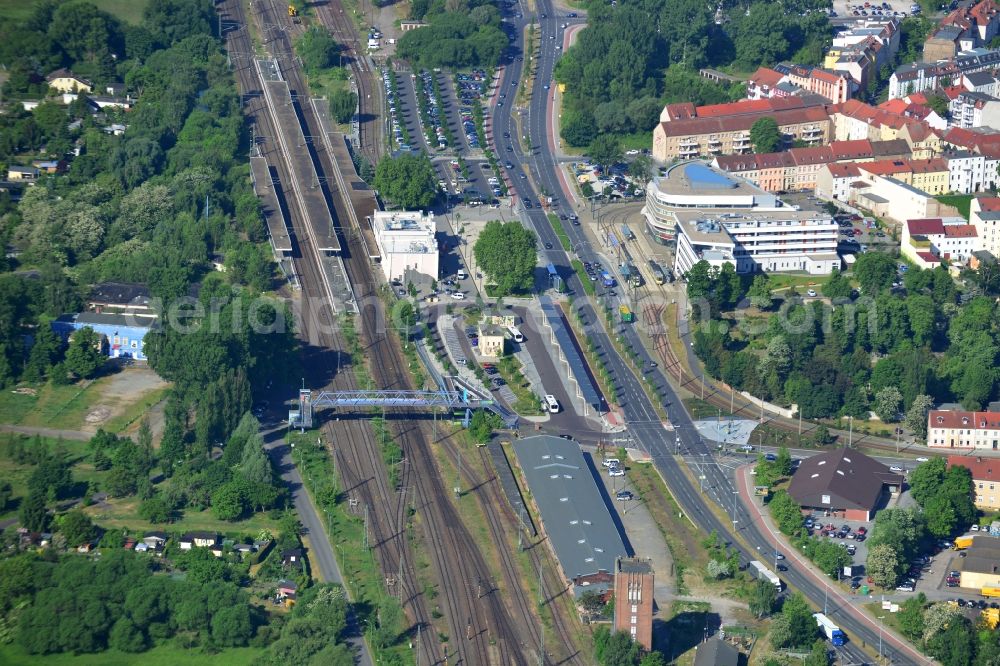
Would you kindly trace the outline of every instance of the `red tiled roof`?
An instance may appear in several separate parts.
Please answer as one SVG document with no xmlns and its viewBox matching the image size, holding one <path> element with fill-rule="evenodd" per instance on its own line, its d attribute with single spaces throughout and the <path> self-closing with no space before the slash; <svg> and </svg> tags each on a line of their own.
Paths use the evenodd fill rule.
<svg viewBox="0 0 1000 666">
<path fill-rule="evenodd" d="M 771 117 L 781 126 L 811 122 L 822 122 L 830 120 L 826 110 L 821 106 L 765 112 L 750 113 L 731 116 L 697 118 L 661 123 L 667 137 L 676 136 L 684 136 L 739 131 L 748 131 L 754 122 L 764 117 Z"/>
<path fill-rule="evenodd" d="M 978 197 L 977 200 L 982 211 L 1000 211 L 1000 197 Z"/>
<path fill-rule="evenodd" d="M 680 103 L 670 104 L 666 106 L 666 110 L 668 117 L 671 121 L 682 119 L 694 118 L 696 116 L 696 112 L 694 104 L 690 102 L 684 102 Z"/>
<path fill-rule="evenodd" d="M 922 93 L 919 92 L 910 94 L 907 98 L 911 103 L 918 104 L 922 104 L 926 105 L 929 101 L 927 97 Z"/>
<path fill-rule="evenodd" d="M 827 165 L 827 167 L 834 178 L 856 177 L 860 175 L 860 171 L 856 163 L 845 162 L 843 163 L 832 163 Z"/>
<path fill-rule="evenodd" d="M 970 224 L 964 224 L 960 225 L 944 225 L 944 234 L 946 238 L 972 238 L 977 237 L 977 232 L 975 226 Z"/>
<path fill-rule="evenodd" d="M 832 162 L 834 158 L 833 152 L 829 146 L 808 146 L 810 147 L 793 148 L 789 150 L 789 154 L 795 165 L 800 166 L 819 164 Z"/>
<path fill-rule="evenodd" d="M 986 429 L 1000 429 L 1000 413 L 987 411 L 979 412 L 944 410 L 931 410 L 928 415 L 928 428 L 967 429 L 973 430 Z"/>
<path fill-rule="evenodd" d="M 810 74 L 811 78 L 823 81 L 835 85 L 839 83 L 841 79 L 846 78 L 844 75 L 817 68 L 814 68 Z"/>
<path fill-rule="evenodd" d="M 772 69 L 764 67 L 760 67 L 749 80 L 756 85 L 761 86 L 765 85 L 773 88 L 776 85 L 784 78 L 784 75 Z"/>
<path fill-rule="evenodd" d="M 740 172 L 757 169 L 757 156 L 752 154 L 744 155 L 735 154 L 733 155 L 724 155 L 716 157 L 715 161 L 719 168 L 728 172 Z"/>
<path fill-rule="evenodd" d="M 871 142 L 865 138 L 861 140 L 837 141 L 831 142 L 830 147 L 834 158 L 838 160 L 865 158 L 873 156 L 873 150 Z"/>
<path fill-rule="evenodd" d="M 920 142 L 932 135 L 932 129 L 926 122 L 912 122 L 906 124 L 905 128 L 910 139 L 915 142 Z"/>
<path fill-rule="evenodd" d="M 988 458 L 956 455 L 951 455 L 947 457 L 947 463 L 948 467 L 964 467 L 969 469 L 974 480 L 989 481 L 994 481 L 1000 479 L 1000 460 Z"/>
<path fill-rule="evenodd" d="M 924 261 L 931 264 L 940 263 L 940 258 L 931 252 L 924 251 L 926 252 L 918 252 L 916 255 Z"/>
<path fill-rule="evenodd" d="M 788 153 L 779 152 L 755 155 L 758 169 L 782 168 L 794 165 L 794 161 Z"/>
<path fill-rule="evenodd" d="M 756 100 L 741 100 L 729 103 L 701 106 L 696 108 L 696 117 L 703 118 L 722 117 L 782 110 L 804 108 L 807 104 L 799 97 L 781 97 Z"/>
<path fill-rule="evenodd" d="M 884 176 L 903 173 L 912 172 L 912 168 L 908 159 L 901 159 L 897 160 L 879 160 L 860 164 L 858 168 L 871 174 Z"/>
<path fill-rule="evenodd" d="M 900 114 L 907 109 L 908 103 L 904 99 L 895 99 L 889 100 L 881 104 L 879 104 L 877 108 L 893 113 Z"/>
<path fill-rule="evenodd" d="M 929 159 L 915 160 L 913 159 L 909 160 L 911 166 L 914 173 L 948 172 L 948 162 L 942 158 L 931 158 Z"/>
<path fill-rule="evenodd" d="M 942 91 L 946 97 L 950 100 L 954 100 L 960 95 L 968 91 L 964 87 L 960 86 L 951 86 L 947 87 L 943 87 Z"/>
<path fill-rule="evenodd" d="M 906 224 L 910 235 L 924 235 L 943 234 L 944 226 L 941 218 L 926 218 L 924 219 L 915 219 L 907 220 Z"/>
</svg>

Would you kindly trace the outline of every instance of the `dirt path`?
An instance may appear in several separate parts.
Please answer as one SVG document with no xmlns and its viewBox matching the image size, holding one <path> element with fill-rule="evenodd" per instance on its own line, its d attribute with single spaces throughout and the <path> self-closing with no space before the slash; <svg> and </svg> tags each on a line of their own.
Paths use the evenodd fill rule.
<svg viewBox="0 0 1000 666">
<path fill-rule="evenodd" d="M 51 428 L 0 424 L 0 432 L 8 432 L 29 435 L 39 435 L 44 437 L 56 439 L 60 438 L 69 440 L 86 441 L 92 437 L 93 433 L 76 430 L 64 430 Z"/>
</svg>

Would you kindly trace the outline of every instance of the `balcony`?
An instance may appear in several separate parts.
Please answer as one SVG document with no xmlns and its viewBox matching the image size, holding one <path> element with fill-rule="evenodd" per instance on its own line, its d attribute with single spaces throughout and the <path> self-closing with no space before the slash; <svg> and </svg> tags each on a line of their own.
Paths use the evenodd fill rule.
<svg viewBox="0 0 1000 666">
<path fill-rule="evenodd" d="M 710 147 L 715 146 L 721 146 L 722 143 L 720 139 L 716 136 L 710 136 L 708 142 Z"/>
<path fill-rule="evenodd" d="M 684 148 L 683 146 L 679 151 L 679 157 L 694 157 L 700 154 L 699 148 L 695 145 L 694 147 Z"/>
<path fill-rule="evenodd" d="M 750 147 L 751 143 L 749 135 L 745 134 L 734 138 L 733 143 L 734 148 L 741 149 Z"/>
<path fill-rule="evenodd" d="M 699 144 L 693 137 L 690 137 L 679 140 L 679 145 L 682 150 L 687 149 L 693 148 L 697 148 Z"/>
</svg>

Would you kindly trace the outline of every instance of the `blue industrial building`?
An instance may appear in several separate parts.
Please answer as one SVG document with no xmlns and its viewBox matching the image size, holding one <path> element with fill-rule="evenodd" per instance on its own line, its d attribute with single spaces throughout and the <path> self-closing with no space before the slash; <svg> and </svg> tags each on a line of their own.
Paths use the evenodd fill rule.
<svg viewBox="0 0 1000 666">
<path fill-rule="evenodd" d="M 119 314 L 88 312 L 73 315 L 65 315 L 52 322 L 52 329 L 66 340 L 77 330 L 86 327 L 93 329 L 101 338 L 102 351 L 112 358 L 129 358 L 141 361 L 147 360 L 144 350 L 144 336 L 155 326 L 156 317 L 133 314 Z"/>
</svg>

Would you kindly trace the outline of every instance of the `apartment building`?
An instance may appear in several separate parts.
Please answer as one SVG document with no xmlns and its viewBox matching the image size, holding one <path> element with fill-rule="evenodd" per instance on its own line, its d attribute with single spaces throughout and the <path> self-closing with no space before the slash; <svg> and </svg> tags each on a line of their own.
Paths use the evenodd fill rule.
<svg viewBox="0 0 1000 666">
<path fill-rule="evenodd" d="M 970 205 L 970 222 L 976 229 L 980 242 L 980 249 L 989 253 L 995 258 L 1000 256 L 1000 198 L 994 197 L 978 197 L 973 199 Z"/>
<path fill-rule="evenodd" d="M 967 223 L 964 218 L 907 219 L 902 226 L 901 255 L 923 268 L 933 268 L 943 261 L 967 263 L 973 252 L 981 249 L 976 226 Z"/>
<path fill-rule="evenodd" d="M 852 49 L 869 53 L 872 57 L 876 69 L 893 60 L 899 49 L 901 34 L 899 21 L 893 17 L 883 19 L 867 19 L 856 22 L 848 29 L 837 34 L 832 41 L 832 47 L 840 49 Z M 877 43 L 878 48 L 872 48 Z"/>
<path fill-rule="evenodd" d="M 947 125 L 946 121 L 928 108 L 921 105 L 912 104 L 875 107 L 856 100 L 849 100 L 845 103 L 830 107 L 830 115 L 833 125 L 833 141 L 854 140 L 887 141 L 902 138 L 906 127 L 913 125 L 926 125 L 928 133 L 934 126 L 943 130 Z M 919 130 L 918 134 L 923 134 L 925 130 Z M 913 127 L 908 131 L 913 134 Z"/>
<path fill-rule="evenodd" d="M 860 179 L 861 175 L 858 164 L 849 162 L 839 162 L 824 165 L 817 175 L 815 189 L 816 196 L 822 199 L 847 202 L 850 198 L 850 189 L 852 184 Z"/>
<path fill-rule="evenodd" d="M 984 126 L 993 127 L 1000 127 L 1000 100 L 990 94 L 976 91 L 965 91 L 957 95 L 949 104 L 952 126 L 967 129 Z"/>
<path fill-rule="evenodd" d="M 961 76 L 968 73 L 985 71 L 1000 67 L 1000 50 L 992 50 L 980 47 L 961 51 L 954 58 L 939 60 L 935 62 L 910 63 L 901 66 L 891 75 L 889 83 L 889 99 L 902 98 L 915 93 L 933 89 L 940 86 L 961 80 Z"/>
<path fill-rule="evenodd" d="M 937 448 L 997 449 L 1000 444 L 1000 413 L 987 411 L 931 410 L 928 415 L 928 425 L 927 446 Z"/>
<path fill-rule="evenodd" d="M 821 96 L 804 96 L 750 100 L 695 108 L 691 103 L 667 105 L 661 114 L 660 122 L 653 132 L 653 158 L 661 162 L 673 160 L 751 152 L 750 129 L 756 121 L 766 117 L 774 118 L 788 143 L 797 139 L 813 145 L 823 145 L 829 142 L 831 134 L 830 119 Z"/>
<path fill-rule="evenodd" d="M 958 7 L 943 18 L 938 25 L 942 27 L 954 27 L 960 29 L 962 33 L 974 41 L 977 46 L 989 43 L 1000 32 L 1000 6 L 993 0 L 981 0 L 970 5 L 965 5 Z"/>
<path fill-rule="evenodd" d="M 818 94 L 833 103 L 840 103 L 850 98 L 857 89 L 857 85 L 845 74 L 809 66 L 782 63 L 773 68 L 760 67 L 747 82 L 747 99 L 760 99 L 789 96 L 803 92 Z"/>
<path fill-rule="evenodd" d="M 973 482 L 975 495 L 974 501 L 975 507 L 988 511 L 994 511 L 1000 508 L 1000 461 L 994 458 L 972 457 L 961 455 L 949 455 L 947 459 L 947 467 L 963 467 L 969 469 Z"/>
</svg>

